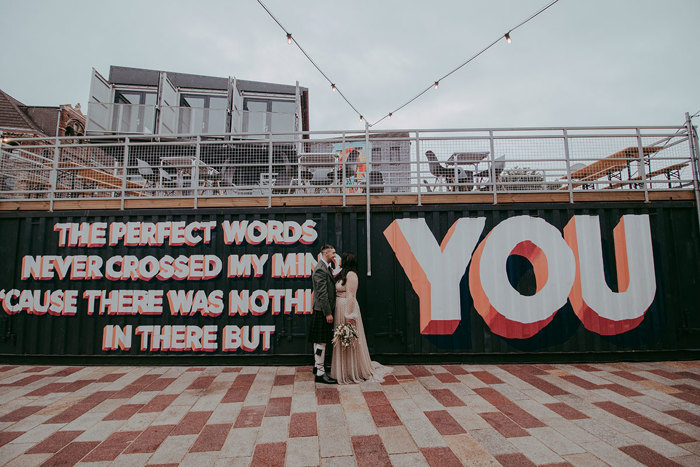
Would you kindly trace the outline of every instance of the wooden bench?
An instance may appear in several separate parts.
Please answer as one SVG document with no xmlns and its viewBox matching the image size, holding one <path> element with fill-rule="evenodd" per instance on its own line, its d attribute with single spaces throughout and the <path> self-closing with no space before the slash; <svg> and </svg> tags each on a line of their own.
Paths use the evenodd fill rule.
<svg viewBox="0 0 700 467">
<path fill-rule="evenodd" d="M 665 174 L 670 186 L 671 174 L 674 172 L 678 173 L 676 178 L 680 179 L 679 171 L 690 163 L 686 161 L 686 162 L 676 164 L 656 170 L 646 174 L 646 179 L 648 180 L 658 175 Z M 637 176 L 623 182 L 617 183 L 612 185 L 611 188 L 618 188 L 622 186 L 631 184 L 627 182 L 640 181 L 642 176 Z"/>
</svg>

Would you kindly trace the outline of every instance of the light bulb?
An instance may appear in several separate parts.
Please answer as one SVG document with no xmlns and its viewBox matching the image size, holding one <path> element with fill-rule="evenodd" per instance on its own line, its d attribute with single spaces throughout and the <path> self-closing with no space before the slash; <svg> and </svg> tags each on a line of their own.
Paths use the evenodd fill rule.
<svg viewBox="0 0 700 467">
<path fill-rule="evenodd" d="M 362 115 L 360 115 L 360 121 L 363 121 L 364 119 Z"/>
<path fill-rule="evenodd" d="M 336 86 L 335 84 L 331 84 L 332 91 L 335 92 L 336 92 Z"/>
<path fill-rule="evenodd" d="M 438 89 L 439 83 L 439 81 L 436 81 L 434 84 L 434 88 L 437 89 Z"/>
<path fill-rule="evenodd" d="M 510 36 L 509 33 L 506 33 L 504 37 L 509 45 L 512 41 Z"/>
<path fill-rule="evenodd" d="M 288 44 L 291 44 L 292 42 L 292 35 L 291 33 L 287 33 L 287 38 Z"/>
<path fill-rule="evenodd" d="M 388 119 L 391 119 L 393 114 L 391 113 L 388 114 Z"/>
</svg>

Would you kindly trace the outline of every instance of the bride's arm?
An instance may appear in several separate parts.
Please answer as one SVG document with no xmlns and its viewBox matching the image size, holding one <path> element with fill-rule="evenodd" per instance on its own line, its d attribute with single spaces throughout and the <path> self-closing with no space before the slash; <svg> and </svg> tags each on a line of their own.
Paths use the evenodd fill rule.
<svg viewBox="0 0 700 467">
<path fill-rule="evenodd" d="M 353 272 L 349 272 L 346 278 L 346 291 L 348 295 L 349 302 L 346 308 L 346 313 L 345 318 L 350 324 L 355 325 L 355 321 L 358 315 L 358 310 L 356 306 L 356 293 L 358 288 L 359 282 L 358 276 Z"/>
</svg>

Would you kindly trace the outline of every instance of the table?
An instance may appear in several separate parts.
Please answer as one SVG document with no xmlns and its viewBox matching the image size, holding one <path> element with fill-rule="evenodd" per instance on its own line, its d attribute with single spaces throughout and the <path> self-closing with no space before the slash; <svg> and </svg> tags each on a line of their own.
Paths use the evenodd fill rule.
<svg viewBox="0 0 700 467">
<path fill-rule="evenodd" d="M 189 174 L 190 181 L 194 181 L 194 168 L 197 162 L 197 158 L 193 156 L 169 156 L 160 158 L 161 168 L 167 173 L 164 168 L 168 166 L 176 168 L 176 187 L 181 189 L 186 187 L 184 186 L 185 176 Z M 198 166 L 200 178 L 211 178 L 219 175 L 218 171 L 209 165 L 200 160 Z M 163 172 L 159 172 L 159 185 L 163 188 Z M 199 180 L 193 183 L 195 188 L 199 188 Z"/>
<path fill-rule="evenodd" d="M 454 169 L 454 176 L 453 180 L 456 180 L 459 191 L 471 191 L 473 187 L 474 177 L 474 173 L 478 172 L 478 164 L 489 155 L 490 151 L 484 151 L 480 152 L 454 152 L 445 163 L 448 166 L 452 166 Z M 469 165 L 473 166 L 473 170 L 462 169 L 457 166 L 465 166 Z"/>
<path fill-rule="evenodd" d="M 629 177 L 629 163 L 639 159 L 639 147 L 628 147 L 606 157 L 596 161 L 571 173 L 571 180 L 578 180 L 578 183 L 572 183 L 572 187 L 584 185 L 584 187 L 588 186 L 587 182 L 591 182 L 606 176 L 610 181 L 617 172 L 616 178 L 621 180 L 621 173 L 623 169 L 627 168 Z M 662 146 L 647 146 L 642 148 L 643 156 L 645 157 L 662 149 Z M 560 179 L 568 179 L 565 176 Z"/>
<path fill-rule="evenodd" d="M 338 153 L 299 153 L 297 171 L 297 181 L 300 186 L 307 184 L 313 187 L 314 191 L 321 187 L 333 184 L 336 185 L 338 181 L 336 169 L 338 158 Z"/>
<path fill-rule="evenodd" d="M 70 172 L 72 174 L 72 178 L 77 177 L 90 181 L 100 187 L 121 191 L 123 178 L 102 170 L 81 165 L 71 161 L 65 161 L 58 164 L 58 169 Z M 124 187 L 128 190 L 140 190 L 138 191 L 129 191 L 129 195 L 141 196 L 145 195 L 141 190 L 147 187 L 146 186 L 136 182 L 127 179 Z"/>
</svg>

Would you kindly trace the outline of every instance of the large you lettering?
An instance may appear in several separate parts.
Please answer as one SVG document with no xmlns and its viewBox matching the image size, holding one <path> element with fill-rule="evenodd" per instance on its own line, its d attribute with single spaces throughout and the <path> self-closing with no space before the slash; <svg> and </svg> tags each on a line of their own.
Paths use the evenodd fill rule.
<svg viewBox="0 0 700 467">
<path fill-rule="evenodd" d="M 617 271 L 618 292 L 612 291 L 605 281 L 598 217 L 581 215 L 572 218 L 564 229 L 564 236 L 553 226 L 542 219 L 528 216 L 516 216 L 501 222 L 479 243 L 486 218 L 461 218 L 455 222 L 439 245 L 423 219 L 397 219 L 385 230 L 384 234 L 419 297 L 421 334 L 452 334 L 459 324 L 461 305 L 459 285 L 470 262 L 469 289 L 476 309 L 493 333 L 509 338 L 526 339 L 536 334 L 552 320 L 556 312 L 569 301 L 574 311 L 587 329 L 602 335 L 620 334 L 639 326 L 655 297 L 656 285 L 648 215 L 624 215 L 614 230 L 614 243 Z M 537 288 L 532 296 L 523 295 L 513 287 L 508 279 L 506 263 L 510 255 L 521 255 L 532 264 Z"/>
</svg>

